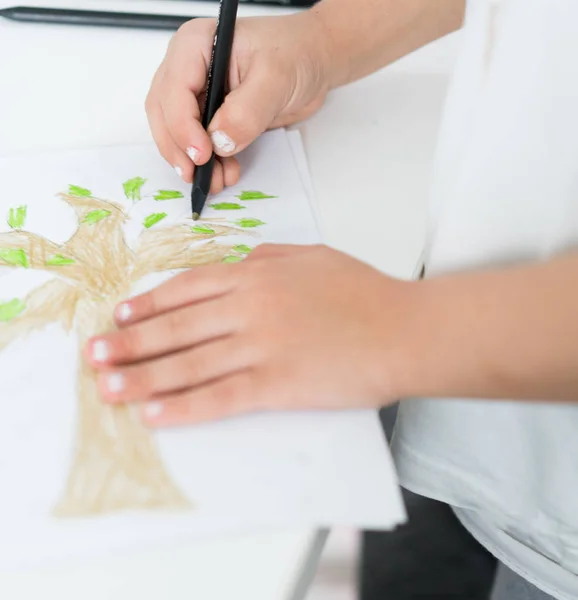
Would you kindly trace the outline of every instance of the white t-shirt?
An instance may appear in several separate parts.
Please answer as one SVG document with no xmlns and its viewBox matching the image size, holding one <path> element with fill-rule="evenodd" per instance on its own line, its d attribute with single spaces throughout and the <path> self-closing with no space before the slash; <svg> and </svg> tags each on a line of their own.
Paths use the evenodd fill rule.
<svg viewBox="0 0 578 600">
<path fill-rule="evenodd" d="M 430 233 L 425 259 L 428 276 L 472 267 L 542 260 L 578 245 L 578 0 L 469 0 L 463 37 L 463 47 L 451 87 L 441 132 L 433 190 Z M 578 599 L 578 405 L 549 403 L 539 404 L 475 400 L 414 399 L 402 401 L 393 446 L 402 485 L 418 493 L 449 503 L 473 535 L 512 569 L 554 597 L 565 600 Z"/>
</svg>

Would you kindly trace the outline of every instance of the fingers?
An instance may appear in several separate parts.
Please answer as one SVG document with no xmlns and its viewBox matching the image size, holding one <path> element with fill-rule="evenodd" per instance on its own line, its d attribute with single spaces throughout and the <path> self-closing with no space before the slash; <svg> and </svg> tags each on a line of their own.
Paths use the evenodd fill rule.
<svg viewBox="0 0 578 600">
<path fill-rule="evenodd" d="M 237 184 L 240 178 L 241 172 L 240 165 L 238 161 L 235 157 L 227 157 L 219 159 L 223 167 L 224 186 L 229 187 Z"/>
<path fill-rule="evenodd" d="M 178 393 L 169 395 L 143 404 L 141 410 L 143 420 L 151 427 L 162 427 L 179 425 L 192 424 L 229 418 L 261 409 L 260 402 L 260 394 L 251 371 L 247 369 L 227 376 L 196 389 L 191 389 Z"/>
<path fill-rule="evenodd" d="M 222 298 L 202 303 L 195 306 L 177 309 L 143 321 L 138 322 L 106 335 L 93 338 L 87 346 L 87 359 L 96 369 L 105 366 L 133 364 L 152 358 L 183 350 L 210 340 L 232 334 L 236 331 L 235 322 L 235 313 Z"/>
<path fill-rule="evenodd" d="M 210 189 L 210 193 L 214 195 L 218 193 L 223 190 L 224 184 L 224 179 L 223 166 L 219 160 L 215 160 L 214 163 L 212 176 Z"/>
<path fill-rule="evenodd" d="M 243 263 L 201 266 L 176 276 L 153 290 L 120 303 L 115 310 L 115 322 L 121 329 L 131 325 L 180 308 L 226 295 L 232 292 L 237 286 L 249 264 L 257 260 L 305 253 L 312 250 L 313 246 L 285 244 L 263 244 L 254 249 Z M 165 329 L 170 330 L 173 326 L 177 328 L 180 316 L 167 317 Z M 206 317 L 216 314 L 215 310 Z"/>
<path fill-rule="evenodd" d="M 158 287 L 144 294 L 137 296 L 118 305 L 115 310 L 115 321 L 120 328 L 125 328 L 130 325 L 189 305 L 227 295 L 235 289 L 248 265 L 241 264 L 224 264 L 208 266 L 201 266 L 176 276 Z M 310 251 L 312 247 L 301 245 L 263 244 L 254 249 L 243 263 L 250 263 L 256 260 L 271 258 Z M 170 317 L 176 321 L 178 317 Z"/>
<path fill-rule="evenodd" d="M 238 338 L 229 337 L 210 342 L 172 355 L 145 362 L 141 364 L 119 367 L 100 373 L 97 380 L 99 390 L 104 400 L 110 403 L 138 402 L 196 387 L 247 367 L 250 360 L 248 346 L 239 344 Z"/>
<path fill-rule="evenodd" d="M 195 165 L 205 164 L 210 157 L 213 150 L 208 136 L 200 122 L 199 107 L 195 95 L 189 90 L 175 86 L 166 85 L 167 76 L 162 67 L 155 76 L 146 103 L 147 117 L 153 138 L 161 154 L 175 169 L 181 178 L 189 184 L 193 181 Z M 210 190 L 213 195 L 221 192 L 225 186 L 236 185 L 240 176 L 240 166 L 236 158 L 228 157 L 215 160 Z M 172 91 L 166 94 L 160 92 L 160 86 Z"/>
<path fill-rule="evenodd" d="M 175 309 L 228 294 L 235 288 L 239 279 L 239 270 L 231 267 L 239 267 L 243 265 L 233 265 L 222 264 L 210 266 L 201 266 L 176 276 L 158 287 L 146 293 L 126 301 L 117 306 L 115 312 L 115 319 L 118 326 L 123 327 Z"/>
<path fill-rule="evenodd" d="M 212 153 L 212 146 L 208 135 L 201 124 L 201 112 L 198 100 L 204 93 L 207 75 L 206 56 L 210 56 L 212 45 L 212 38 L 207 27 L 215 27 L 212 23 L 201 23 L 192 21 L 183 25 L 171 41 L 164 63 L 164 71 L 161 85 L 156 86 L 157 95 L 163 111 L 166 126 L 171 136 L 179 148 L 187 154 L 193 164 L 200 165 L 208 161 Z"/>
<path fill-rule="evenodd" d="M 226 97 L 224 103 L 216 113 L 209 126 L 209 130 L 215 153 L 220 156 L 229 156 L 242 150 L 255 140 L 260 134 L 267 130 L 285 103 L 285 99 L 277 86 L 271 86 L 271 71 L 264 65 L 249 74 L 239 87 L 230 92 Z"/>
<path fill-rule="evenodd" d="M 201 123 L 200 109 L 195 93 L 185 85 L 182 76 L 174 74 L 174 70 L 170 70 L 165 75 L 162 83 L 163 87 L 159 99 L 168 132 L 176 144 L 196 166 L 204 164 L 210 159 L 212 152 L 212 146 L 209 138 Z"/>
<path fill-rule="evenodd" d="M 211 182 L 210 193 L 214 195 L 219 193 L 227 186 L 233 186 L 239 181 L 240 175 L 240 166 L 238 160 L 234 157 L 229 157 L 223 158 L 217 157 L 214 164 Z"/>
<path fill-rule="evenodd" d="M 193 170 L 193 165 L 191 161 L 184 151 L 178 146 L 171 136 L 165 122 L 165 118 L 159 98 L 158 88 L 161 84 L 163 73 L 162 67 L 156 74 L 146 101 L 146 111 L 147 117 L 153 138 L 161 154 L 177 172 L 182 179 L 187 182 L 192 182 Z"/>
</svg>

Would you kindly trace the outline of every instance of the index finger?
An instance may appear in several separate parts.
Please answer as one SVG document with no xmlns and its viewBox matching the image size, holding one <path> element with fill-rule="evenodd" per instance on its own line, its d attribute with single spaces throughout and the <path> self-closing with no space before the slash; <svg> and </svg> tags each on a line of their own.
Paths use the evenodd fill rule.
<svg viewBox="0 0 578 600">
<path fill-rule="evenodd" d="M 208 23 L 192 22 L 184 24 L 171 41 L 165 60 L 165 70 L 162 89 L 160 95 L 160 101 L 168 130 L 175 143 L 188 154 L 194 164 L 199 165 L 208 161 L 212 153 L 212 144 L 201 123 L 201 111 L 198 99 L 204 91 L 207 83 L 208 61 L 211 55 L 213 36 L 209 34 Z"/>
<path fill-rule="evenodd" d="M 239 278 L 238 273 L 242 265 L 228 264 L 217 264 L 219 265 L 199 266 L 176 276 L 150 291 L 120 303 L 115 309 L 115 321 L 119 327 L 126 326 L 167 312 L 181 307 L 226 295 L 236 287 Z"/>
<path fill-rule="evenodd" d="M 194 165 L 202 165 L 210 159 L 212 152 L 212 144 L 208 135 L 202 126 L 200 108 L 194 91 L 187 87 L 181 74 L 175 73 L 174 68 L 167 70 L 163 79 L 163 85 L 160 94 L 160 102 L 166 126 L 171 137 L 177 146 L 186 153 Z"/>
</svg>

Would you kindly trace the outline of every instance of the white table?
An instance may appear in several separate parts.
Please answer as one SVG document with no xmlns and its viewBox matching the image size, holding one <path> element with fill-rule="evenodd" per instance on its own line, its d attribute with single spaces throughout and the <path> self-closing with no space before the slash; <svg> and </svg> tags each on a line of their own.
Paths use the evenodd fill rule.
<svg viewBox="0 0 578 600">
<path fill-rule="evenodd" d="M 395 276 L 410 277 L 423 244 L 428 178 L 438 121 L 455 44 L 450 38 L 420 52 L 363 81 L 333 93 L 322 111 L 300 127 L 303 133 L 327 243 L 348 252 Z M 10 24 L 0 20 L 0 155 L 61 148 L 151 141 L 142 104 L 151 78 L 164 53 L 170 33 Z M 0 573 L 0 597 L 9 600 L 57 599 L 110 600 L 165 600 L 247 598 L 254 600 L 289 600 L 302 595 L 322 542 L 318 531 L 294 530 L 215 539 L 127 556 L 121 559 L 42 570 L 29 575 Z M 208 2 L 130 1 L 32 0 L 28 4 L 215 15 L 217 6 Z M 282 9 L 241 6 L 241 15 L 289 11 Z M 30 161 L 30 177 L 33 182 L 36 164 Z M 0 0 L 0 7 L 12 5 L 12 0 Z"/>
</svg>

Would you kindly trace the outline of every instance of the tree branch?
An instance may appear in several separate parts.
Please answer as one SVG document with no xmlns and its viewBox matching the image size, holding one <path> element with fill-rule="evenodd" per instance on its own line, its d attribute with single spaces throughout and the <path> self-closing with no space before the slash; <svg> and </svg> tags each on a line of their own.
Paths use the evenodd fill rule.
<svg viewBox="0 0 578 600">
<path fill-rule="evenodd" d="M 132 254 L 125 242 L 122 225 L 127 221 L 128 216 L 123 207 L 113 202 L 91 197 L 80 197 L 62 193 L 58 195 L 75 210 L 78 220 L 78 227 L 73 235 L 64 245 L 66 249 L 84 263 L 91 272 L 98 273 L 107 265 L 110 269 L 112 266 L 119 277 L 133 260 Z"/>
<path fill-rule="evenodd" d="M 133 282 L 150 273 L 189 268 L 195 266 L 219 262 L 233 250 L 231 245 L 217 244 L 213 241 L 220 237 L 239 234 L 250 235 L 255 234 L 224 225 L 211 225 L 212 233 L 203 234 L 193 232 L 190 225 L 180 224 L 174 226 L 154 228 L 141 233 L 139 246 L 136 251 L 136 262 L 133 274 Z"/>
<path fill-rule="evenodd" d="M 59 279 L 54 279 L 29 293 L 23 301 L 24 309 L 20 314 L 5 322 L 0 322 L 0 351 L 10 343 L 36 330 L 41 329 L 52 323 L 60 323 L 67 333 L 72 328 L 77 303 L 80 292 L 77 288 Z"/>
<path fill-rule="evenodd" d="M 61 193 L 57 195 L 74 209 L 80 222 L 83 221 L 88 213 L 97 210 L 106 210 L 111 212 L 114 216 L 123 218 L 123 220 L 126 220 L 127 216 L 122 206 L 114 202 L 100 199 L 89 196 L 76 196 L 64 193 Z"/>
<path fill-rule="evenodd" d="M 82 277 L 82 265 L 77 263 L 76 258 L 66 247 L 57 244 L 35 233 L 17 230 L 8 232 L 0 232 L 0 267 L 17 268 L 29 268 L 55 272 L 64 278 L 74 281 L 80 281 Z"/>
</svg>

